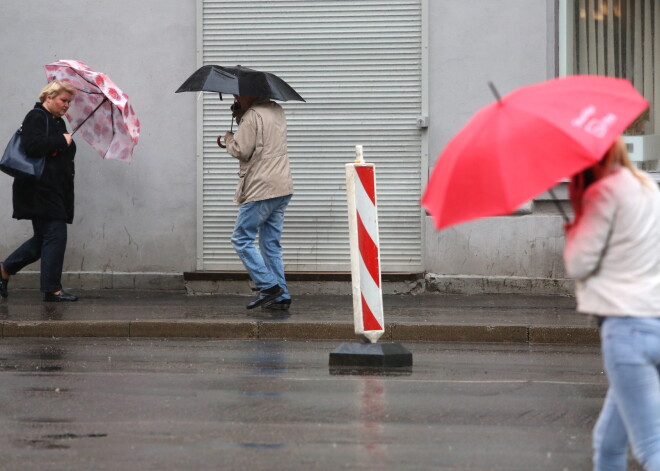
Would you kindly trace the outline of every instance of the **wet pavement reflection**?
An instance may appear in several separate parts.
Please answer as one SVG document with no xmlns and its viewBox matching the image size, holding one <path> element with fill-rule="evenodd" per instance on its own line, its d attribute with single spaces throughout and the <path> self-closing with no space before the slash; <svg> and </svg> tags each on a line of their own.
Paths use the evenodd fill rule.
<svg viewBox="0 0 660 471">
<path fill-rule="evenodd" d="M 362 377 L 359 382 L 359 393 L 356 397 L 359 401 L 359 435 L 358 442 L 362 448 L 362 452 L 359 457 L 364 466 L 373 466 L 377 469 L 384 469 L 388 461 L 388 447 L 383 442 L 385 428 L 386 410 L 385 383 L 381 378 L 373 377 Z"/>
<path fill-rule="evenodd" d="M 33 290 L 12 290 L 8 299 L 0 299 L 0 320 L 11 321 L 52 320 L 105 320 L 202 319 L 251 320 L 269 322 L 284 322 L 288 320 L 328 322 L 333 321 L 351 322 L 353 316 L 352 295 L 297 295 L 289 311 L 256 309 L 249 311 L 245 309 L 246 303 L 251 300 L 251 296 L 229 295 L 188 296 L 183 292 L 123 290 L 108 289 L 102 290 L 75 292 L 80 295 L 80 301 L 73 303 L 44 303 L 40 292 Z M 585 326 L 590 324 L 586 316 L 575 316 L 575 299 L 559 296 L 496 295 L 449 295 L 426 294 L 417 296 L 385 295 L 383 301 L 388 322 L 412 322 L 426 324 L 481 324 L 496 321 L 508 324 Z"/>
<path fill-rule="evenodd" d="M 429 470 L 589 470 L 591 431 L 607 386 L 596 347 L 547 347 L 414 343 L 406 345 L 415 355 L 415 369 L 408 375 L 332 375 L 328 368 L 328 355 L 337 342 L 177 340 L 45 339 L 0 339 L 0 470 L 9 471 L 32 469 L 81 471 L 111 469 L 170 470 L 192 469 L 255 470 Z"/>
</svg>

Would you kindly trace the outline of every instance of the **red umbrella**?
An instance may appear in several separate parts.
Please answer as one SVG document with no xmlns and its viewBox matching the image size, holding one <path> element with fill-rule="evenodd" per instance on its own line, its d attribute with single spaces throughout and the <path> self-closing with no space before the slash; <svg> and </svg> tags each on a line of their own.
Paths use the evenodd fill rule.
<svg viewBox="0 0 660 471">
<path fill-rule="evenodd" d="M 83 137 L 103 158 L 126 161 L 131 161 L 133 149 L 137 143 L 140 130 L 140 123 L 129 101 L 129 97 L 117 87 L 107 75 L 93 70 L 83 63 L 75 60 L 61 60 L 44 66 L 49 81 L 58 80 L 67 82 L 78 90 L 66 115 L 74 129 L 73 133 L 80 131 Z"/>
<path fill-rule="evenodd" d="M 478 111 L 452 139 L 441 154 L 434 168 L 421 202 L 434 219 L 437 229 L 482 217 L 509 214 L 530 199 L 547 190 L 563 179 L 569 177 L 600 160 L 613 143 L 648 105 L 646 101 L 627 80 L 597 76 L 571 76 L 551 80 L 519 89 Z"/>
</svg>

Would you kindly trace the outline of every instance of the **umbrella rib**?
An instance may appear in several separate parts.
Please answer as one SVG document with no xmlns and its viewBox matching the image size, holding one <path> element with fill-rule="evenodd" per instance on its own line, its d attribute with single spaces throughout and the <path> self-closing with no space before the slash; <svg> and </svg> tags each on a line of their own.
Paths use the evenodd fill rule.
<svg viewBox="0 0 660 471">
<path fill-rule="evenodd" d="M 112 105 L 110 111 L 110 115 L 112 134 L 112 138 L 110 141 L 111 144 L 116 134 L 116 129 L 115 131 L 116 124 L 113 110 Z M 107 153 L 110 151 L 111 145 L 109 145 L 103 157 L 104 158 L 106 158 Z"/>
<path fill-rule="evenodd" d="M 68 67 L 75 72 L 75 74 L 81 78 L 88 83 L 100 89 L 96 83 L 92 81 L 91 81 L 86 77 L 82 75 L 79 71 L 71 67 Z"/>
<path fill-rule="evenodd" d="M 89 95 L 104 95 L 104 93 L 102 92 L 96 92 L 87 90 L 83 90 L 77 87 L 73 87 L 77 90 L 83 93 L 85 93 Z"/>
<path fill-rule="evenodd" d="M 106 97 L 87 117 L 75 128 L 71 135 L 75 134 L 82 126 L 104 103 L 108 101 L 108 98 Z"/>
<path fill-rule="evenodd" d="M 563 217 L 564 220 L 567 224 L 569 221 L 569 219 L 561 204 L 552 187 L 548 190 L 548 191 L 552 198 L 553 202 Z"/>
</svg>

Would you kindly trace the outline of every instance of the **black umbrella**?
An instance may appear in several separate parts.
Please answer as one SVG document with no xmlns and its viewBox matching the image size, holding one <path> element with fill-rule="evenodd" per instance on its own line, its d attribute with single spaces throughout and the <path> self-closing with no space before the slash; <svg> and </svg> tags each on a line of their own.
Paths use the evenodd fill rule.
<svg viewBox="0 0 660 471">
<path fill-rule="evenodd" d="M 176 93 L 188 91 L 205 91 L 218 92 L 222 100 L 222 93 L 244 96 L 252 96 L 264 98 L 269 98 L 282 101 L 292 100 L 305 101 L 294 89 L 283 80 L 271 73 L 259 71 L 242 66 L 226 67 L 215 65 L 204 65 L 196 71 L 177 89 Z"/>
</svg>

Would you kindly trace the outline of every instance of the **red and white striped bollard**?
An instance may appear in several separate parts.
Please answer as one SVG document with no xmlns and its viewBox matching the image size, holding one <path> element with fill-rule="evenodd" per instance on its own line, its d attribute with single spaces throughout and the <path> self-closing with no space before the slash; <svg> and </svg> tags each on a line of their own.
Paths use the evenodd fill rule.
<svg viewBox="0 0 660 471">
<path fill-rule="evenodd" d="M 356 147 L 356 161 L 345 165 L 346 175 L 349 228 L 354 316 L 355 334 L 375 344 L 384 332 L 384 326 L 381 279 L 376 189 L 375 165 L 371 163 L 364 163 L 361 145 Z"/>
</svg>

